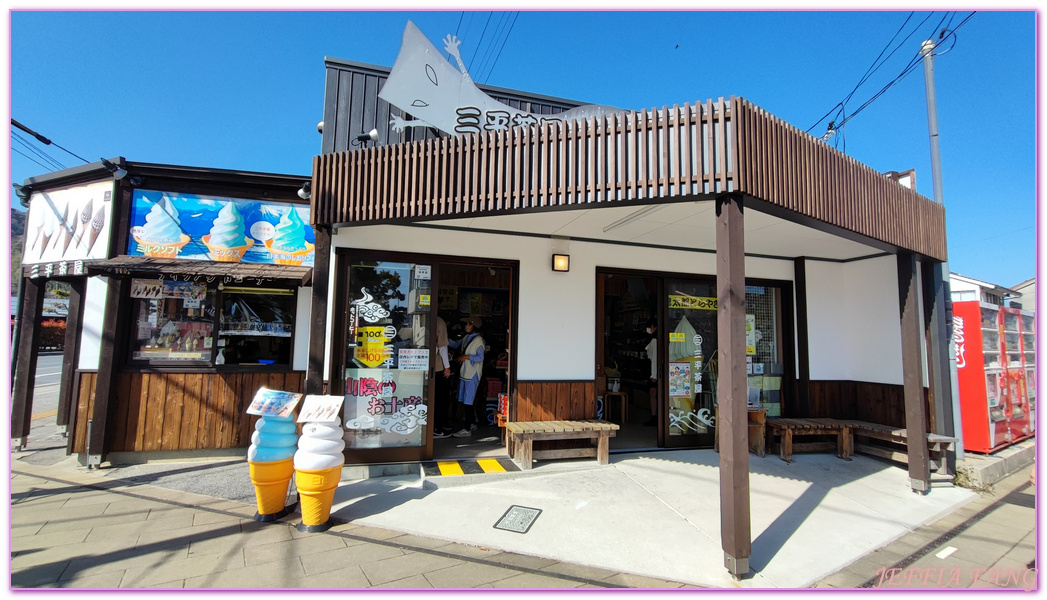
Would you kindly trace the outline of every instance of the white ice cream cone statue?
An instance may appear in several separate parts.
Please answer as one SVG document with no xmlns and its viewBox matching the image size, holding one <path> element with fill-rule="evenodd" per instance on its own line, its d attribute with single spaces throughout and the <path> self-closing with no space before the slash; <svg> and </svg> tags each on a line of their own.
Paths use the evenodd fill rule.
<svg viewBox="0 0 1047 600">
<path fill-rule="evenodd" d="M 297 445 L 296 429 L 292 414 L 283 418 L 272 416 L 260 418 L 256 424 L 248 454 L 251 480 L 255 488 L 258 512 L 254 520 L 265 521 L 274 520 L 285 514 L 285 506 L 288 489 L 294 471 L 293 458 Z"/>
<path fill-rule="evenodd" d="M 323 531 L 330 527 L 330 515 L 335 492 L 340 481 L 344 459 L 342 452 L 344 448 L 343 435 L 339 420 L 329 422 L 309 423 L 304 426 L 294 458 L 296 477 L 296 485 L 299 493 L 302 522 L 298 529 L 305 532 Z"/>
</svg>

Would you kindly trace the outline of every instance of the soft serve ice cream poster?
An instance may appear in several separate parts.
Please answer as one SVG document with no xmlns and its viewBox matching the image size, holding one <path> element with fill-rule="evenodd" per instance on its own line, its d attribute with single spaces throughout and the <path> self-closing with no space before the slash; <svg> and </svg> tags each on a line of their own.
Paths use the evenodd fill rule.
<svg viewBox="0 0 1047 600">
<path fill-rule="evenodd" d="M 311 267 L 313 263 L 314 231 L 308 224 L 309 206 L 288 203 L 268 202 L 146 190 L 135 190 L 132 200 L 131 225 L 127 255 L 224 262 L 264 263 Z"/>
</svg>

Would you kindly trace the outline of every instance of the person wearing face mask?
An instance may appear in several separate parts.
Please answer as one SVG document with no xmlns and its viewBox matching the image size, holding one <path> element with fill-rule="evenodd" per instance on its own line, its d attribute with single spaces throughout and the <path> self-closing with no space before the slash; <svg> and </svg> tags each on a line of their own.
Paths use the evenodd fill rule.
<svg viewBox="0 0 1047 600">
<path fill-rule="evenodd" d="M 658 347 L 657 326 L 657 318 L 652 318 L 647 321 L 646 330 L 651 337 L 645 349 L 650 362 L 649 392 L 651 416 L 643 425 L 648 426 L 654 426 L 657 422 L 657 407 L 658 381 L 657 376 L 658 368 L 657 351 Z"/>
</svg>

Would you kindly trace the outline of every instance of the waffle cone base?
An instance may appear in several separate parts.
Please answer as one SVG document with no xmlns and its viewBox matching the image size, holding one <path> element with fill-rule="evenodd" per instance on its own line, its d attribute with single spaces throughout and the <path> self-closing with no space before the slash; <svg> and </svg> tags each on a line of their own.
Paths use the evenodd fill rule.
<svg viewBox="0 0 1047 600">
<path fill-rule="evenodd" d="M 255 489 L 258 512 L 261 516 L 278 513 L 284 509 L 289 485 L 294 472 L 293 459 L 289 458 L 282 461 L 270 462 L 249 462 L 250 476 Z"/>
<path fill-rule="evenodd" d="M 341 477 L 342 465 L 334 468 L 319 470 L 302 470 L 296 471 L 296 484 L 300 498 L 300 506 L 302 517 L 302 524 L 306 526 L 316 526 L 326 524 L 329 518 L 335 492 Z"/>
</svg>

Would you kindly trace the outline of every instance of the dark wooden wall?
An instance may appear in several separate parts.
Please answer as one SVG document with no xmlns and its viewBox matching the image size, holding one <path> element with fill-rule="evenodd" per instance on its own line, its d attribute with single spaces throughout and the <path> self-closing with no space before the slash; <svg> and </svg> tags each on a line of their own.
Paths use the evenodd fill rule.
<svg viewBox="0 0 1047 600">
<path fill-rule="evenodd" d="M 106 436 L 108 452 L 157 451 L 235 448 L 248 446 L 255 418 L 244 411 L 260 387 L 295 392 L 301 391 L 305 372 L 267 373 L 134 373 L 118 374 L 113 420 Z M 79 380 L 72 452 L 86 453 L 87 422 L 92 410 L 97 373 L 81 372 Z"/>
<path fill-rule="evenodd" d="M 519 381 L 510 414 L 510 421 L 574 420 L 595 419 L 596 407 L 595 381 Z"/>
<path fill-rule="evenodd" d="M 850 381 L 811 380 L 810 385 L 810 393 L 809 414 L 792 414 L 783 416 L 799 417 L 850 419 L 866 421 L 901 428 L 906 427 L 903 385 Z M 924 396 L 928 406 L 929 427 L 927 432 L 935 432 L 933 402 L 928 389 L 924 387 Z"/>
</svg>

